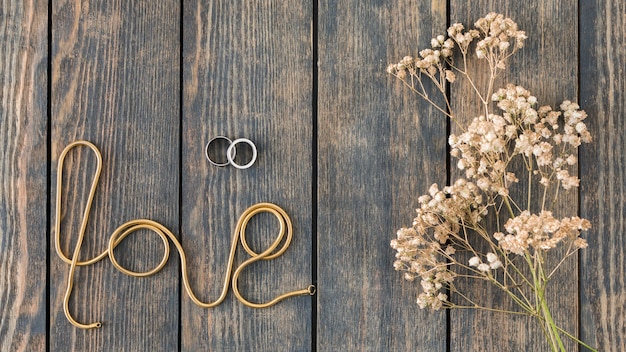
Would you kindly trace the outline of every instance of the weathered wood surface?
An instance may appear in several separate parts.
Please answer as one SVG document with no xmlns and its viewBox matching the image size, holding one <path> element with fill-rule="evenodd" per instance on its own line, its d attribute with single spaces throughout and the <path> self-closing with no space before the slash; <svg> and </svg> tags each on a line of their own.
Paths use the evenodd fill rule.
<svg viewBox="0 0 626 352">
<path fill-rule="evenodd" d="M 47 1 L 26 2 L 17 0 L 3 2 L 0 8 L 0 305 L 0 351 L 44 351 L 47 344 L 46 319 L 46 268 L 47 174 L 47 67 Z"/>
<path fill-rule="evenodd" d="M 526 6 L 513 1 L 384 1 L 312 2 L 175 0 L 147 2 L 66 0 L 62 1 L 4 1 L 0 6 L 0 321 L 0 351 L 107 351 L 111 350 L 320 351 L 454 351 L 543 350 L 543 335 L 531 321 L 490 313 L 420 311 L 415 302 L 418 283 L 405 282 L 392 268 L 394 251 L 388 246 L 397 228 L 411 224 L 418 197 L 432 182 L 442 184 L 453 175 L 446 165 L 446 122 L 383 71 L 388 64 L 428 44 L 431 37 L 445 30 L 448 21 L 470 23 L 490 11 L 500 11 L 515 19 L 530 37 L 505 78 L 528 88 L 544 103 L 554 105 L 565 99 L 580 100 L 595 142 L 580 149 L 581 192 L 563 200 L 592 221 L 593 229 L 585 236 L 591 245 L 564 270 L 573 279 L 552 283 L 557 321 L 603 351 L 626 350 L 626 270 L 624 232 L 624 139 L 626 7 L 621 0 L 582 1 L 579 8 L 564 0 L 552 0 Z M 66 322 L 62 307 L 68 268 L 54 253 L 54 203 L 58 156 L 63 148 L 75 139 L 91 139 L 103 152 L 104 168 L 80 258 L 90 258 L 104 249 L 113 230 L 130 219 L 150 218 L 165 224 L 181 241 L 188 259 L 191 286 L 202 301 L 213 301 L 219 294 L 231 235 L 239 214 L 255 202 L 270 201 L 282 206 L 294 220 L 294 241 L 283 257 L 248 267 L 240 279 L 241 292 L 253 301 L 264 301 L 286 291 L 303 288 L 317 278 L 318 296 L 292 298 L 264 311 L 244 307 L 231 293 L 220 307 L 205 310 L 192 304 L 182 287 L 178 254 L 173 252 L 164 270 L 153 277 L 138 279 L 120 274 L 107 259 L 91 267 L 78 267 L 70 309 L 80 322 L 103 320 L 103 328 L 85 332 Z M 85 148 L 71 153 L 65 167 L 62 249 L 72 252 L 96 160 Z M 215 135 L 251 138 L 260 150 L 256 165 L 246 170 L 213 167 L 204 158 L 204 144 Z M 115 252 L 125 265 L 137 270 L 153 267 L 162 257 L 162 245 L 155 235 L 143 231 L 128 238 Z M 260 216 L 250 224 L 249 239 L 257 251 L 267 247 L 278 229 L 271 216 Z M 453 102 L 464 98 L 451 90 Z M 241 250 L 237 262 L 247 258 Z"/>
<path fill-rule="evenodd" d="M 51 159 L 52 179 L 56 180 L 56 161 L 62 149 L 73 140 L 84 139 L 91 141 L 102 150 L 104 165 L 80 258 L 91 258 L 106 248 L 111 233 L 124 222 L 138 218 L 150 218 L 179 233 L 179 129 L 180 83 L 179 79 L 180 23 L 180 5 L 178 1 L 138 2 L 116 1 L 87 2 L 73 1 L 53 1 L 51 17 L 52 33 L 50 82 L 51 86 Z M 115 270 L 108 259 L 91 266 L 77 268 L 70 309 L 79 322 L 103 321 L 102 329 L 87 331 L 76 329 L 68 323 L 61 309 L 69 267 L 57 257 L 51 244 L 50 259 L 50 326 L 48 343 L 52 351 L 104 351 L 177 350 L 179 343 L 179 265 L 174 254 L 162 271 L 152 277 L 140 279 L 129 277 Z M 63 210 L 62 247 L 66 253 L 72 253 L 86 197 L 91 183 L 95 158 L 84 148 L 72 152 L 66 161 Z M 155 234 L 141 233 L 130 237 L 115 251 L 122 264 L 134 270 L 146 270 L 156 265 L 162 257 L 163 245 Z M 51 195 L 57 191 L 52 185 Z"/>
<path fill-rule="evenodd" d="M 420 310 L 415 303 L 415 286 L 401 279 L 391 268 L 394 256 L 389 244 L 397 229 L 411 222 L 417 202 L 417 194 L 434 182 L 445 182 L 445 144 L 446 122 L 385 73 L 388 62 L 401 58 L 422 42 L 430 42 L 436 28 L 446 28 L 446 1 L 419 4 L 411 1 L 346 1 L 319 4 L 319 91 L 318 106 L 319 126 L 318 183 L 319 187 L 318 230 L 318 348 L 323 351 L 360 351 L 446 350 L 446 313 L 431 314 Z"/>
<path fill-rule="evenodd" d="M 580 337 L 604 351 L 626 351 L 626 214 L 624 193 L 626 189 L 626 131 L 625 127 L 626 109 L 626 5 L 622 0 L 581 2 L 580 35 L 580 87 L 581 105 L 589 113 L 588 126 L 594 138 L 593 144 L 581 148 L 581 214 L 592 222 L 593 226 L 588 236 L 589 246 L 580 256 Z"/>
<path fill-rule="evenodd" d="M 294 222 L 294 238 L 286 252 L 276 259 L 256 263 L 245 270 L 239 281 L 242 294 L 253 302 L 265 302 L 284 292 L 306 288 L 311 282 L 312 253 L 312 80 L 311 3 L 307 1 L 226 1 L 190 0 L 184 2 L 183 73 L 182 200 L 181 235 L 188 252 L 193 287 L 200 293 L 203 301 L 213 301 L 220 295 L 233 231 L 240 214 L 248 207 L 259 202 L 271 202 L 284 208 Z M 182 351 L 309 351 L 312 345 L 312 299 L 308 297 L 291 298 L 272 307 L 260 310 L 243 306 L 231 293 L 225 302 L 213 309 L 200 309 L 184 296 L 181 307 L 181 329 Z M 243 137 L 251 139 L 258 147 L 258 160 L 251 168 L 243 170 L 212 165 L 204 158 L 204 148 L 209 139 L 220 134 L 233 140 Z M 279 231 L 276 220 L 270 214 L 260 214 L 250 224 L 247 237 L 257 254 L 269 247 Z M 240 247 L 237 264 L 250 257 Z"/>
</svg>

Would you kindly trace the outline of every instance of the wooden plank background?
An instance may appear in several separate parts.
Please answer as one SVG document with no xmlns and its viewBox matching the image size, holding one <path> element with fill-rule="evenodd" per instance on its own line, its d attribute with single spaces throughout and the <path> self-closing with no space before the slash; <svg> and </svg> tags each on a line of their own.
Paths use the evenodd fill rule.
<svg viewBox="0 0 626 352">
<path fill-rule="evenodd" d="M 339 351 L 486 351 L 544 349 L 542 333 L 527 319 L 468 311 L 429 313 L 415 305 L 416 287 L 392 270 L 393 250 L 388 246 L 397 228 L 410 224 L 418 196 L 433 182 L 443 184 L 454 173 L 445 166 L 448 126 L 444 120 L 384 72 L 387 65 L 425 46 L 451 22 L 471 23 L 492 10 L 514 18 L 530 37 L 505 77 L 532 90 L 543 103 L 555 104 L 565 99 L 578 100 L 589 115 L 587 122 L 595 141 L 579 149 L 581 190 L 563 201 L 574 212 L 592 221 L 588 247 L 565 268 L 570 279 L 553 283 L 556 321 L 602 351 L 626 351 L 626 212 L 625 208 L 626 150 L 624 123 L 626 96 L 626 4 L 620 0 L 518 2 L 514 1 L 376 0 L 329 2 L 256 0 L 247 2 L 196 0 L 137 1 L 7 0 L 0 5 L 0 351 Z M 194 305 L 183 290 L 178 253 L 173 252 L 164 270 L 149 278 L 126 277 L 105 260 L 93 266 L 77 268 L 70 309 L 80 322 L 103 321 L 103 328 L 86 332 L 72 327 L 64 317 L 62 303 L 69 267 L 55 255 L 53 230 L 58 156 L 67 143 L 79 139 L 91 140 L 103 151 L 104 167 L 80 258 L 92 257 L 105 248 L 110 234 L 122 223 L 137 218 L 151 218 L 171 229 L 185 248 L 192 287 L 202 301 L 213 301 L 219 294 L 232 232 L 239 215 L 254 202 L 271 201 L 283 207 L 294 221 L 294 241 L 282 258 L 255 264 L 241 275 L 240 288 L 253 301 L 265 301 L 280 293 L 317 283 L 317 296 L 291 298 L 269 309 L 247 309 L 230 292 L 222 306 L 205 310 Z M 72 252 L 96 160 L 86 149 L 74 150 L 66 160 L 61 244 L 66 254 Z M 256 165 L 246 170 L 213 167 L 204 158 L 204 144 L 215 135 L 251 138 L 260 150 Z M 141 232 L 128 238 L 115 252 L 125 266 L 138 270 L 152 268 L 162 257 L 162 244 L 154 234 Z M 277 232 L 274 218 L 261 216 L 250 224 L 250 243 L 257 251 L 267 246 Z M 451 90 L 453 103 L 464 104 L 464 94 Z M 473 291 L 484 296 L 492 293 L 476 286 Z M 236 262 L 247 259 L 241 249 Z"/>
<path fill-rule="evenodd" d="M 173 0 L 154 2 L 129 2 L 120 0 L 99 2 L 55 1 L 51 3 L 51 67 L 50 126 L 52 179 L 56 179 L 56 160 L 62 149 L 73 140 L 82 139 L 91 141 L 102 150 L 104 166 L 99 191 L 94 203 L 81 258 L 91 258 L 107 247 L 109 235 L 122 223 L 135 218 L 150 218 L 177 232 L 179 225 L 180 149 L 171 147 L 179 144 L 180 68 L 179 59 L 180 25 L 180 4 Z M 151 278 L 139 279 L 126 276 L 113 269 L 107 260 L 91 266 L 78 268 L 70 308 L 80 322 L 103 321 L 105 335 L 95 331 L 81 331 L 67 324 L 62 309 L 50 309 L 49 345 L 51 350 L 176 350 L 179 343 L 179 298 L 178 263 L 172 259 L 164 270 Z M 62 246 L 68 254 L 74 248 L 78 225 L 93 173 L 94 158 L 84 149 L 75 151 L 67 162 L 65 189 L 76 189 L 65 198 L 63 215 L 66 226 L 62 227 Z M 135 270 L 144 270 L 153 267 L 162 257 L 162 245 L 156 236 L 131 236 L 116 252 L 117 257 L 125 258 L 122 264 Z M 55 253 L 50 250 L 50 307 L 62 307 L 68 266 L 55 258 Z"/>
<path fill-rule="evenodd" d="M 284 208 L 294 222 L 294 240 L 285 254 L 277 259 L 260 262 L 245 271 L 240 280 L 241 292 L 252 301 L 263 302 L 285 292 L 306 287 L 311 283 L 312 251 L 312 131 L 311 6 L 309 2 L 233 1 L 184 1 L 183 71 L 182 204 L 181 235 L 190 260 L 191 280 L 206 301 L 213 301 L 219 296 L 233 230 L 238 217 L 249 206 L 258 202 L 272 202 Z M 186 299 L 182 300 L 181 337 L 182 351 L 240 351 L 244 350 L 307 351 L 312 347 L 312 300 L 305 296 L 282 302 L 277 306 L 259 310 L 245 307 L 232 296 L 216 308 L 202 310 Z M 242 171 L 231 167 L 218 168 L 208 163 L 204 157 L 204 147 L 210 138 L 218 135 L 228 136 L 232 140 L 243 137 L 251 139 L 257 146 L 259 154 L 257 164 Z M 270 245 L 278 230 L 274 219 L 260 217 L 258 223 L 251 223 L 248 237 L 254 249 L 259 253 Z M 247 259 L 245 252 L 241 251 L 237 262 Z"/>
<path fill-rule="evenodd" d="M 437 351 L 446 350 L 446 313 L 431 314 L 420 310 L 415 303 L 415 286 L 400 279 L 396 272 L 384 270 L 393 262 L 394 254 L 388 243 L 397 229 L 412 220 L 418 194 L 435 180 L 446 179 L 445 161 L 445 139 L 433 136 L 445 136 L 446 122 L 424 104 L 416 104 L 416 99 L 383 72 L 389 62 L 404 56 L 421 42 L 429 42 L 438 27 L 446 28 L 446 8 L 444 2 L 419 4 L 414 1 L 382 3 L 355 0 L 333 3 L 319 3 L 319 98 L 318 211 L 318 348 L 323 351 L 396 351 L 429 349 Z"/>
</svg>

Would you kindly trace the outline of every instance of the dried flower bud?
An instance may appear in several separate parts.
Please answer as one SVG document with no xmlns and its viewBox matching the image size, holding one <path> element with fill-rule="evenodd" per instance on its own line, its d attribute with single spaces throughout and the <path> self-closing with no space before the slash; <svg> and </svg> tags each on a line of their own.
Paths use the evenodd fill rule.
<svg viewBox="0 0 626 352">
<path fill-rule="evenodd" d="M 456 80 L 456 76 L 454 72 L 450 70 L 446 70 L 445 73 L 445 77 L 448 82 L 452 83 Z"/>
<path fill-rule="evenodd" d="M 479 258 L 476 256 L 470 258 L 468 263 L 469 263 L 470 266 L 477 267 L 481 262 L 480 258 Z"/>
<path fill-rule="evenodd" d="M 495 269 L 494 270 L 499 268 L 502 267 L 502 264 L 500 260 L 496 260 L 496 261 L 490 263 L 489 265 L 491 269 Z"/>
<path fill-rule="evenodd" d="M 477 269 L 482 272 L 487 272 L 491 270 L 491 269 L 490 265 L 483 263 L 482 263 L 478 265 Z"/>
<path fill-rule="evenodd" d="M 588 247 L 588 245 L 587 241 L 581 238 L 576 238 L 578 239 L 574 240 L 574 245 L 576 248 L 583 249 Z"/>
</svg>

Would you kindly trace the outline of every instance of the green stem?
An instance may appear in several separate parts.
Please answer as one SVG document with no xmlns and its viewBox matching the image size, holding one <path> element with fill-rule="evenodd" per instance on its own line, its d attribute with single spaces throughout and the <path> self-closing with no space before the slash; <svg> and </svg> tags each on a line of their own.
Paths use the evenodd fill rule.
<svg viewBox="0 0 626 352">
<path fill-rule="evenodd" d="M 527 210 L 529 211 L 531 210 L 531 206 L 532 192 L 531 193 L 532 187 L 532 173 L 533 175 L 532 166 L 532 160 L 530 160 L 530 165 L 531 165 L 528 171 L 528 183 L 527 202 Z M 542 205 L 542 211 L 543 209 L 543 203 Z"/>
<path fill-rule="evenodd" d="M 559 329 L 554 322 L 553 318 L 550 312 L 543 290 L 539 293 L 541 308 L 546 325 L 547 323 L 548 332 L 550 336 L 550 340 L 551 348 L 555 351 L 559 351 L 566 352 L 565 347 L 560 337 Z"/>
<path fill-rule="evenodd" d="M 504 196 L 502 197 L 503 199 L 505 204 L 511 218 L 514 218 L 515 216 L 514 212 L 509 201 L 508 196 Z"/>
<path fill-rule="evenodd" d="M 559 331 L 568 337 L 584 347 L 592 351 L 593 352 L 597 352 L 599 351 L 584 342 L 573 335 L 569 333 L 563 329 L 557 326 L 555 326 Z"/>
<path fill-rule="evenodd" d="M 535 288 L 537 291 L 541 311 L 543 315 L 544 322 L 547 324 L 548 332 L 550 337 L 549 341 L 553 350 L 565 352 L 566 350 L 564 345 L 560 337 L 559 330 L 556 325 L 552 316 L 545 296 L 545 292 L 547 281 L 543 268 L 541 252 L 535 252 L 535 262 L 537 270 L 536 274 L 533 275 L 535 279 Z"/>
</svg>

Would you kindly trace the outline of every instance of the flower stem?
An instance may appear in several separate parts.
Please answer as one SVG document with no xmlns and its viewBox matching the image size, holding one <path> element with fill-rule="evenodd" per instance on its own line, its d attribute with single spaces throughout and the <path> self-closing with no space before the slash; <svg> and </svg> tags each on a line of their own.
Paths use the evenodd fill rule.
<svg viewBox="0 0 626 352">
<path fill-rule="evenodd" d="M 507 209 L 511 218 L 514 218 L 515 216 L 514 212 L 510 203 L 508 196 L 504 196 L 503 199 Z"/>
<path fill-rule="evenodd" d="M 598 352 L 598 350 L 592 347 L 576 337 L 559 327 L 557 326 L 555 327 L 562 333 L 579 344 L 593 352 Z"/>
<path fill-rule="evenodd" d="M 539 294 L 541 309 L 543 316 L 544 321 L 547 326 L 548 330 L 549 338 L 550 336 L 549 342 L 553 351 L 558 351 L 567 352 L 562 341 L 559 333 L 560 329 L 556 325 L 550 312 L 543 290 Z"/>
<path fill-rule="evenodd" d="M 555 323 L 550 311 L 545 295 L 546 285 L 548 280 L 543 269 L 543 259 L 540 251 L 536 251 L 534 256 L 535 262 L 535 272 L 532 274 L 535 282 L 535 288 L 538 299 L 539 309 L 541 310 L 543 321 L 546 325 L 548 333 L 550 346 L 553 351 L 558 351 L 565 352 L 566 350 L 560 337 L 559 330 Z"/>
</svg>

